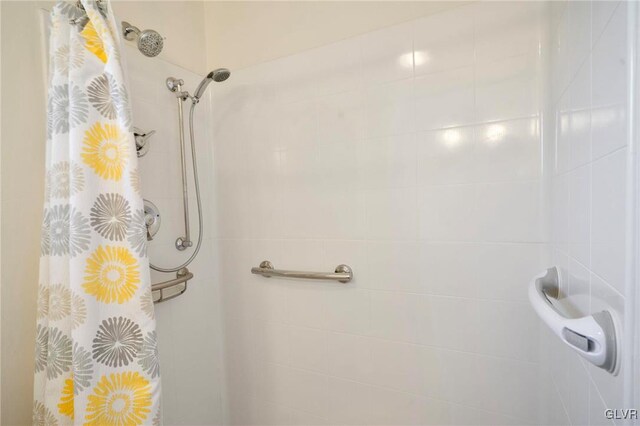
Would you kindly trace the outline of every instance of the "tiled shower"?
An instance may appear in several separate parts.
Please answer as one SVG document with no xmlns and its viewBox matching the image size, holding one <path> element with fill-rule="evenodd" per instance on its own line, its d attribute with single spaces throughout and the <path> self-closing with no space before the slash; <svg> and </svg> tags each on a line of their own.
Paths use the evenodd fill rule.
<svg viewBox="0 0 640 426">
<path fill-rule="evenodd" d="M 529 279 L 550 262 L 542 128 L 546 7 L 535 3 L 497 3 L 464 6 L 236 72 L 231 82 L 213 94 L 213 131 L 217 209 L 217 239 L 224 318 L 229 419 L 233 423 L 360 424 L 463 424 L 484 419 L 491 424 L 536 424 L 540 381 L 537 318 L 528 305 L 526 290 Z M 265 259 L 284 269 L 330 270 L 341 262 L 354 269 L 354 280 L 346 285 L 290 282 L 247 275 L 247 265 L 256 266 Z"/>
<path fill-rule="evenodd" d="M 467 5 L 238 71 L 227 86 L 213 93 L 213 131 L 217 209 L 217 238 L 222 296 L 228 419 L 236 424 L 583 424 L 605 422 L 604 408 L 624 407 L 624 370 L 615 377 L 583 361 L 544 330 L 527 300 L 527 284 L 536 273 L 554 263 L 561 267 L 566 292 L 582 314 L 612 308 L 624 328 L 626 132 L 628 4 L 607 2 L 535 3 L 518 2 Z M 354 280 L 349 285 L 292 283 L 248 275 L 245 268 L 265 260 L 285 269 L 329 270 L 343 262 L 354 268 Z"/>
<path fill-rule="evenodd" d="M 606 411 L 637 407 L 637 291 L 636 60 L 637 5 L 625 1 L 503 2 L 450 2 L 427 14 L 415 13 L 411 19 L 241 67 L 221 63 L 206 34 L 219 20 L 208 2 L 114 2 L 116 17 L 167 33 L 165 52 L 156 58 L 144 58 L 131 42 L 124 47 L 135 127 L 155 131 L 148 154 L 139 159 L 142 196 L 157 205 L 162 214 L 161 230 L 149 244 L 149 255 L 154 264 L 173 264 L 187 258 L 192 251 L 176 252 L 174 242 L 183 227 L 176 99 L 164 84 L 167 77 L 182 78 L 191 92 L 211 65 L 231 67 L 231 78 L 210 88 L 196 111 L 195 126 L 204 210 L 203 249 L 189 269 L 194 275 L 184 295 L 155 306 L 163 385 L 164 425 L 563 425 L 638 424 L 633 419 L 609 418 Z M 31 294 L 31 266 L 10 252 L 25 255 L 38 248 L 37 236 L 16 233 L 40 219 L 10 211 L 12 204 L 42 206 L 17 187 L 43 188 L 12 178 L 22 166 L 44 173 L 33 158 L 3 162 L 2 293 L 2 424 L 30 423 L 32 366 L 14 354 L 32 352 Z M 589 363 L 552 334 L 532 309 L 529 292 L 533 277 L 555 264 L 560 274 L 559 301 L 574 318 L 607 309 L 615 317 L 618 367 L 614 375 Z M 337 265 L 348 264 L 354 276 L 348 283 L 268 277 L 250 273 L 265 260 L 277 269 L 333 272 Z M 42 142 L 31 134 L 19 144 L 17 124 L 3 121 L 3 158 L 22 147 L 38 153 Z M 187 10 L 194 27 L 170 32 L 168 23 Z M 4 26 L 20 4 L 1 5 Z M 48 2 L 24 2 L 32 9 L 47 17 Z M 3 28 L 3 91 L 8 68 L 4 56 L 8 45 Z M 153 282 L 167 279 L 154 271 Z M 9 327 L 5 318 L 21 317 Z M 43 72 L 37 61 L 28 69 Z M 20 265 L 8 270 L 4 262 Z"/>
<path fill-rule="evenodd" d="M 578 316 L 608 308 L 615 312 L 623 333 L 633 325 L 633 311 L 629 310 L 627 279 L 628 251 L 627 240 L 630 236 L 626 219 L 629 160 L 629 94 L 633 92 L 629 82 L 628 32 L 631 6 L 626 3 L 595 2 L 591 3 L 570 3 L 564 8 L 552 7 L 550 23 L 550 91 L 549 136 L 553 144 L 549 167 L 551 189 L 552 259 L 566 277 L 564 290 Z M 629 391 L 625 389 L 625 381 L 633 377 L 627 362 L 616 377 L 582 360 L 554 339 L 545 337 L 543 347 L 551 367 L 551 377 L 557 393 L 550 393 L 551 400 L 561 400 L 572 424 L 600 424 L 605 408 L 629 406 Z M 630 356 L 632 339 L 627 338 L 621 342 L 623 357 Z"/>
</svg>

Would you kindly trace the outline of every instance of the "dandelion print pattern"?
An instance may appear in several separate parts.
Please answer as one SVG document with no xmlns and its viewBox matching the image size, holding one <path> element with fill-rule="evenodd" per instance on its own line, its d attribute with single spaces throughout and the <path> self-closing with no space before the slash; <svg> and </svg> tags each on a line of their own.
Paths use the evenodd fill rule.
<svg viewBox="0 0 640 426">
<path fill-rule="evenodd" d="M 39 319 L 47 317 L 49 310 L 48 311 L 49 301 L 49 287 L 41 284 L 38 289 L 37 312 L 37 316 Z"/>
<path fill-rule="evenodd" d="M 93 358 L 100 363 L 113 367 L 127 366 L 136 356 L 140 349 L 143 341 L 142 334 L 138 325 L 126 318 L 122 317 L 114 317 L 103 321 L 99 328 L 93 341 Z"/>
<path fill-rule="evenodd" d="M 82 51 L 78 51 L 71 55 L 70 54 L 71 49 L 70 45 L 64 45 L 57 49 L 54 55 L 54 65 L 59 72 L 64 74 L 70 70 L 68 69 L 77 69 L 81 67 L 83 63 L 83 56 Z"/>
<path fill-rule="evenodd" d="M 60 401 L 58 405 L 58 409 L 59 413 L 69 417 L 72 419 L 74 418 L 74 381 L 71 377 L 65 380 L 61 395 Z"/>
<path fill-rule="evenodd" d="M 108 73 L 105 73 L 92 80 L 87 89 L 90 104 L 104 117 L 110 119 L 120 118 L 127 128 L 130 124 L 130 115 L 126 106 L 128 103 L 126 91 L 122 86 L 118 85 L 112 75 Z"/>
<path fill-rule="evenodd" d="M 65 286 L 61 284 L 53 285 L 49 290 L 49 300 L 48 304 L 49 316 L 50 320 L 59 320 L 70 314 L 71 308 L 71 291 Z"/>
<path fill-rule="evenodd" d="M 69 219 L 70 205 L 56 205 L 49 209 L 45 216 L 46 223 L 45 227 L 48 231 L 48 241 L 50 244 L 50 250 L 51 254 L 60 256 L 68 253 L 69 249 L 70 232 L 69 225 Z"/>
<path fill-rule="evenodd" d="M 35 360 L 35 369 L 36 373 L 45 370 L 47 361 L 47 356 L 48 334 L 48 328 L 39 324 L 37 327 L 36 337 Z"/>
<path fill-rule="evenodd" d="M 98 76 L 92 80 L 87 89 L 90 103 L 98 110 L 100 114 L 109 119 L 113 119 L 117 118 L 117 109 L 114 100 L 114 96 L 117 100 L 118 87 L 110 74 L 105 73 Z"/>
<path fill-rule="evenodd" d="M 153 300 L 153 296 L 151 290 L 149 289 L 148 291 L 144 292 L 144 293 L 141 297 L 141 308 L 149 318 L 153 319 L 155 318 L 154 311 Z"/>
<path fill-rule="evenodd" d="M 71 304 L 72 328 L 76 328 L 84 323 L 86 316 L 86 306 L 84 301 L 82 297 L 77 294 L 73 294 Z"/>
<path fill-rule="evenodd" d="M 91 210 L 90 216 L 91 220 L 91 227 L 102 236 L 110 240 L 121 241 L 125 238 L 127 231 L 131 222 L 131 212 L 128 201 L 122 195 L 114 193 L 108 193 L 106 194 L 100 194 L 96 200 Z"/>
<path fill-rule="evenodd" d="M 51 222 L 50 213 L 46 208 L 43 215 L 43 221 L 41 229 L 41 240 L 40 244 L 41 248 L 41 256 L 47 256 L 51 254 L 51 240 L 50 236 L 51 232 Z"/>
<path fill-rule="evenodd" d="M 93 374 L 93 367 L 90 353 L 76 343 L 75 342 L 73 349 L 73 368 L 74 392 L 76 395 L 80 392 L 89 387 Z"/>
<path fill-rule="evenodd" d="M 44 254 L 50 254 L 56 256 L 60 256 L 70 254 L 74 256 L 87 249 L 90 241 L 90 230 L 88 226 L 88 220 L 79 212 L 72 208 L 68 205 L 56 205 L 46 211 L 44 220 L 42 245 L 41 249 Z"/>
<path fill-rule="evenodd" d="M 128 242 L 140 257 L 146 257 L 147 253 L 147 229 L 145 221 L 145 215 L 144 210 L 140 209 L 135 213 L 128 229 Z"/>
<path fill-rule="evenodd" d="M 47 192 L 51 198 L 67 198 L 72 195 L 76 194 L 82 190 L 84 186 L 84 178 L 82 170 L 77 164 L 64 161 L 54 164 L 54 165 L 47 175 Z"/>
<path fill-rule="evenodd" d="M 52 106 L 51 102 L 47 102 L 47 107 L 46 128 L 46 137 L 48 143 L 52 140 L 53 130 L 52 107 Z"/>
<path fill-rule="evenodd" d="M 90 230 L 88 224 L 88 219 L 84 217 L 81 213 L 72 208 L 70 215 L 70 229 L 69 252 L 70 256 L 75 256 L 88 249 L 89 244 L 91 239 L 90 234 Z"/>
<path fill-rule="evenodd" d="M 81 156 L 85 164 L 92 168 L 101 178 L 118 181 L 121 179 L 123 171 L 127 163 L 129 154 L 128 140 L 125 135 L 117 125 L 96 123 L 90 129 L 86 131 L 83 143 L 83 147 Z"/>
<path fill-rule="evenodd" d="M 137 424 L 150 424 L 160 405 L 160 377 L 154 366 L 154 350 L 150 339 L 155 336 L 155 323 L 146 245 L 143 205 L 137 173 L 138 167 L 125 68 L 121 62 L 120 26 L 108 5 L 82 0 L 83 11 L 78 8 L 80 2 L 66 0 L 55 4 L 51 14 L 47 99 L 45 188 L 42 227 L 39 279 L 29 284 L 37 287 L 37 316 L 34 356 L 33 424 L 45 426 L 78 424 L 125 426 Z M 84 16 L 81 25 L 74 25 L 69 19 Z"/>
<path fill-rule="evenodd" d="M 131 299 L 138 288 L 140 281 L 139 265 L 135 257 L 125 247 L 107 246 L 99 246 L 87 260 L 85 271 L 85 282 L 82 286 L 87 294 L 95 296 L 98 301 L 106 303 L 116 302 L 121 304 Z"/>
<path fill-rule="evenodd" d="M 92 21 L 89 21 L 84 28 L 80 34 L 84 38 L 85 42 L 84 47 L 92 53 L 105 64 L 107 61 L 107 55 L 104 44 L 101 38 L 97 32 Z"/>
<path fill-rule="evenodd" d="M 58 329 L 56 328 L 51 328 L 49 332 L 49 339 L 47 349 L 46 370 L 48 379 L 54 379 L 64 372 L 68 372 L 70 369 L 72 361 L 72 347 L 71 340 Z"/>
<path fill-rule="evenodd" d="M 82 13 L 79 9 L 73 2 L 60 2 L 55 6 L 58 7 L 61 13 L 65 15 L 69 18 L 72 19 L 78 18 L 81 14 Z"/>
<path fill-rule="evenodd" d="M 85 95 L 81 89 L 74 85 L 63 84 L 65 85 L 54 86 L 50 89 L 49 100 L 49 108 L 51 119 L 52 130 L 54 134 L 65 133 L 69 132 L 69 129 L 86 122 L 88 115 L 88 105 Z"/>
<path fill-rule="evenodd" d="M 33 412 L 33 416 L 32 421 L 34 426 L 57 426 L 58 423 L 54 414 L 42 403 L 38 401 L 34 401 Z"/>
<path fill-rule="evenodd" d="M 139 194 L 141 193 L 141 184 L 139 172 L 137 168 L 130 171 L 130 183 L 134 190 Z"/>
<path fill-rule="evenodd" d="M 149 376 L 153 378 L 160 376 L 160 368 L 157 341 L 157 336 L 156 331 L 152 331 L 145 336 L 141 351 L 140 351 L 138 363 Z"/>
<path fill-rule="evenodd" d="M 115 40 L 117 44 L 117 37 L 114 37 L 111 27 L 105 22 L 100 19 L 102 13 L 96 8 L 88 8 L 86 11 L 89 18 L 94 25 L 94 29 L 100 39 L 104 41 Z M 120 50 L 114 44 L 103 44 L 105 51 L 112 62 L 118 62 L 122 69 Z"/>
<path fill-rule="evenodd" d="M 136 372 L 124 372 L 102 376 L 92 393 L 88 398 L 87 413 L 85 417 L 85 426 L 124 425 L 143 424 L 151 411 L 151 386 L 148 380 Z"/>
</svg>

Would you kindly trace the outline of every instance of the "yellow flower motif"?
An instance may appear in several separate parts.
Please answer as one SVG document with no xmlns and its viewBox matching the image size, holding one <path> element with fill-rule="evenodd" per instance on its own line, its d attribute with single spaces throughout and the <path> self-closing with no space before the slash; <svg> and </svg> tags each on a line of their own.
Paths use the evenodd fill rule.
<svg viewBox="0 0 640 426">
<path fill-rule="evenodd" d="M 99 58 L 103 63 L 107 63 L 107 56 L 104 44 L 100 36 L 96 30 L 92 22 L 90 20 L 85 26 L 81 33 L 80 33 L 85 40 L 85 48 L 91 52 Z"/>
<path fill-rule="evenodd" d="M 81 156 L 85 164 L 89 166 L 100 176 L 105 179 L 112 179 L 116 181 L 120 180 L 129 155 L 126 136 L 117 125 L 96 123 L 90 129 L 85 132 Z"/>
<path fill-rule="evenodd" d="M 140 282 L 139 266 L 136 259 L 129 250 L 123 247 L 109 246 L 99 246 L 87 260 L 83 287 L 87 294 L 95 296 L 97 300 L 106 303 L 112 303 L 116 301 L 121 304 L 132 298 L 136 291 Z"/>
<path fill-rule="evenodd" d="M 122 373 L 113 373 L 107 376 L 102 376 L 100 380 L 94 389 L 93 394 L 88 396 L 87 413 L 85 417 L 85 426 L 100 426 L 109 425 L 120 426 L 142 424 L 150 412 L 150 407 L 152 403 L 150 382 L 136 372 L 126 372 Z"/>
<path fill-rule="evenodd" d="M 73 377 L 65 380 L 63 389 L 62 390 L 62 395 L 60 399 L 60 403 L 58 405 L 59 412 L 64 415 L 69 416 L 72 420 L 74 417 L 74 384 Z"/>
</svg>

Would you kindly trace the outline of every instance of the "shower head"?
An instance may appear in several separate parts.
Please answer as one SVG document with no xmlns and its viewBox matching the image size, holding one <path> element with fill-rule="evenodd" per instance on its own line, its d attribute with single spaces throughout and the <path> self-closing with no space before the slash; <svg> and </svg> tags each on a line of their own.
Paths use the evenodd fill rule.
<svg viewBox="0 0 640 426">
<path fill-rule="evenodd" d="M 208 74 L 207 77 L 212 79 L 217 82 L 222 82 L 226 80 L 230 77 L 231 72 L 228 69 L 224 68 L 218 68 L 220 69 L 216 69 Z"/>
<path fill-rule="evenodd" d="M 148 57 L 155 57 L 163 50 L 163 38 L 159 33 L 154 30 L 148 29 L 141 32 L 137 27 L 133 26 L 127 22 L 122 22 L 123 35 L 125 39 L 131 41 L 137 38 L 137 46 L 141 53 Z"/>
<path fill-rule="evenodd" d="M 151 57 L 155 57 L 162 51 L 163 47 L 163 39 L 161 35 L 154 30 L 148 29 L 141 32 L 138 38 L 137 45 L 139 50 L 146 56 Z"/>
<path fill-rule="evenodd" d="M 202 95 L 211 81 L 219 82 L 223 82 L 229 78 L 231 73 L 228 69 L 224 68 L 220 68 L 212 71 L 205 77 L 197 87 L 193 96 L 195 99 L 199 99 Z"/>
</svg>

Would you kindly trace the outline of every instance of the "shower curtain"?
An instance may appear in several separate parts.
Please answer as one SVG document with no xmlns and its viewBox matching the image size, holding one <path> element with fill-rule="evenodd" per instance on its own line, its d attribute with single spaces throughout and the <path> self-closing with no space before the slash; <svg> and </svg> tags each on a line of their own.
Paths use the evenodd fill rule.
<svg viewBox="0 0 640 426">
<path fill-rule="evenodd" d="M 52 12 L 50 47 L 46 156 L 46 189 L 42 230 L 35 366 L 33 421 L 35 425 L 87 424 L 93 425 L 160 424 L 160 376 L 154 315 L 147 256 L 143 204 L 139 189 L 136 155 L 128 95 L 121 62 L 121 48 L 116 23 L 106 0 L 99 6 L 93 0 L 81 0 L 85 11 L 77 7 L 75 1 L 57 3 Z"/>
</svg>

